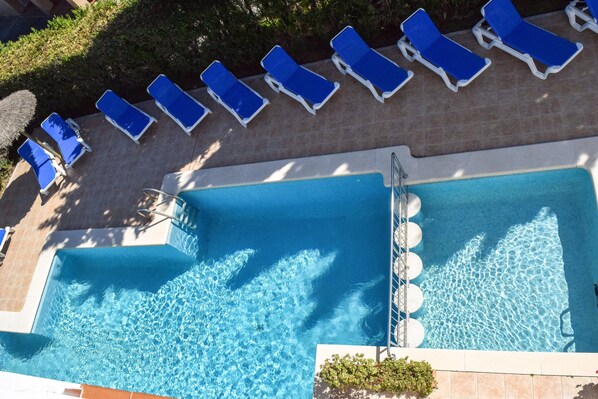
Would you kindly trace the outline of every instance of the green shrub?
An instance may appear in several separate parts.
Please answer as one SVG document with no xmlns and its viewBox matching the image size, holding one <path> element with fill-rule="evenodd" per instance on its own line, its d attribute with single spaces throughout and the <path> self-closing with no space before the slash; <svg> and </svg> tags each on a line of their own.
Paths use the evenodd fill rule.
<svg viewBox="0 0 598 399">
<path fill-rule="evenodd" d="M 391 393 L 395 394 L 408 393 L 416 393 L 421 397 L 425 397 L 431 394 L 436 387 L 436 382 L 430 364 L 424 361 L 410 361 L 406 358 L 395 359 L 387 358 L 380 362 L 367 358 L 361 353 L 354 356 L 346 355 L 342 357 L 334 354 L 331 359 L 327 359 L 321 367 L 319 376 L 332 388 L 344 391 L 348 389 L 364 389 L 382 393 Z"/>
</svg>

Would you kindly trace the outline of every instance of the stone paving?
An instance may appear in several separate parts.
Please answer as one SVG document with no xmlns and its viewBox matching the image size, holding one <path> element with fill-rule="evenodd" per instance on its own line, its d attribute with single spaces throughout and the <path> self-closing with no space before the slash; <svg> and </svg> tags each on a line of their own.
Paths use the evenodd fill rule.
<svg viewBox="0 0 598 399">
<path fill-rule="evenodd" d="M 539 376 L 516 374 L 484 373 L 448 371 L 435 371 L 437 389 L 427 398 L 432 399 L 598 399 L 598 377 L 579 377 Z M 316 379 L 314 394 L 314 399 L 417 399 L 417 397 L 407 395 L 395 396 L 381 395 L 366 391 L 350 391 L 343 394 L 337 391 L 333 391 Z"/>
<path fill-rule="evenodd" d="M 598 378 L 582 377 L 538 376 L 514 374 L 503 374 L 483 373 L 436 371 L 436 377 L 439 388 L 428 398 L 433 399 L 598 399 Z"/>
<path fill-rule="evenodd" d="M 367 90 L 352 78 L 342 76 L 328 60 L 308 66 L 328 78 L 341 82 L 341 88 L 315 117 L 307 113 L 300 104 L 284 95 L 275 93 L 266 86 L 261 76 L 247 79 L 248 83 L 272 102 L 245 129 L 225 110 L 210 99 L 203 88 L 191 93 L 214 111 L 188 136 L 170 119 L 149 102 L 139 105 L 159 120 L 136 145 L 97 114 L 78 119 L 83 129 L 83 136 L 93 149 L 93 153 L 84 155 L 58 189 L 43 199 L 36 181 L 28 165 L 20 161 L 7 189 L 0 200 L 0 222 L 16 229 L 8 245 L 7 256 L 0 270 L 0 311 L 18 311 L 22 308 L 41 247 L 51 231 L 142 224 L 135 211 L 141 202 L 141 188 L 159 187 L 164 175 L 172 172 L 306 156 L 310 156 L 407 144 L 415 156 L 425 156 L 593 136 L 598 132 L 598 90 L 598 35 L 591 32 L 578 33 L 569 26 L 563 12 L 533 18 L 534 23 L 584 44 L 583 52 L 559 74 L 549 76 L 546 82 L 532 76 L 526 64 L 497 49 L 487 51 L 478 46 L 470 31 L 454 34 L 453 38 L 482 56 L 490 57 L 493 65 L 469 86 L 455 94 L 446 88 L 439 77 L 419 64 L 406 62 L 394 45 L 381 51 L 415 73 L 414 79 L 384 104 L 377 102 Z"/>
</svg>

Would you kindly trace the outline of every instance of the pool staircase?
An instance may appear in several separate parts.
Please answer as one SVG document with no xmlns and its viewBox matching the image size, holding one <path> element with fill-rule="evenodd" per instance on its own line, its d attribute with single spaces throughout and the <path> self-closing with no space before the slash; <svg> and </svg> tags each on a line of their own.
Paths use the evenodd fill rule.
<svg viewBox="0 0 598 399">
<path fill-rule="evenodd" d="M 418 196 L 409 193 L 408 188 L 405 182 L 408 176 L 400 163 L 396 154 L 392 152 L 391 159 L 391 224 L 389 287 L 389 307 L 387 341 L 387 350 L 389 354 L 392 347 L 419 347 L 423 342 L 425 334 L 424 328 L 418 320 L 410 316 L 415 313 L 423 306 L 424 297 L 420 288 L 410 282 L 419 276 L 423 269 L 423 262 L 418 255 L 410 251 L 421 243 L 423 234 L 419 225 L 409 221 L 420 212 L 421 202 Z"/>
<path fill-rule="evenodd" d="M 143 188 L 143 196 L 151 203 L 145 208 L 139 208 L 136 213 L 145 218 L 150 218 L 154 215 L 158 215 L 172 220 L 176 223 L 191 229 L 197 229 L 197 218 L 199 213 L 198 209 L 188 204 L 186 201 L 179 197 L 156 189 L 148 188 Z M 176 205 L 172 216 L 157 209 L 163 205 L 167 205 L 169 201 L 175 201 Z"/>
</svg>

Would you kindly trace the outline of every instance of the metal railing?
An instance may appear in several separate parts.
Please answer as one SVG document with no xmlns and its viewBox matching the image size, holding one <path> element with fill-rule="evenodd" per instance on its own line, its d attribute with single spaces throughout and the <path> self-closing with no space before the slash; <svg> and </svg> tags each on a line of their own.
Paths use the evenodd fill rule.
<svg viewBox="0 0 598 399">
<path fill-rule="evenodd" d="M 198 211 L 197 209 L 190 205 L 183 199 L 175 195 L 167 193 L 163 191 L 151 188 L 144 188 L 143 193 L 145 197 L 156 202 L 161 196 L 162 200 L 160 202 L 153 204 L 153 209 L 147 208 L 141 208 L 137 209 L 137 213 L 144 218 L 149 218 L 153 215 L 158 215 L 181 223 L 189 227 L 193 228 L 196 226 L 195 221 Z M 154 208 L 173 200 L 176 202 L 177 207 L 171 215 L 157 210 Z"/>
<path fill-rule="evenodd" d="M 387 351 L 390 356 L 390 347 L 407 347 L 407 324 L 409 320 L 408 302 L 407 293 L 409 286 L 407 257 L 409 252 L 407 227 L 408 223 L 408 189 L 405 183 L 407 175 L 394 152 L 391 156 L 391 231 L 389 285 L 389 302 Z"/>
</svg>

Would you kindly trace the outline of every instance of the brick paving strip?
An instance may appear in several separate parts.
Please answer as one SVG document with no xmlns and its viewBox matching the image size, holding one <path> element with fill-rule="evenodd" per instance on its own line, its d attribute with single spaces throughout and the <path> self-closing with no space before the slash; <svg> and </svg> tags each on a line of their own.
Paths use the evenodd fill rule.
<svg viewBox="0 0 598 399">
<path fill-rule="evenodd" d="M 214 111 L 189 137 L 149 101 L 139 106 L 160 120 L 143 137 L 138 146 L 96 114 L 79 119 L 85 140 L 93 147 L 93 153 L 84 155 L 57 191 L 42 199 L 38 193 L 39 188 L 30 167 L 21 161 L 17 166 L 11 182 L 0 200 L 0 225 L 12 225 L 16 231 L 9 242 L 6 259 L 0 269 L 0 311 L 18 311 L 22 308 L 42 245 L 50 232 L 61 230 L 137 225 L 144 223 L 136 214 L 143 187 L 159 187 L 164 174 L 181 171 L 402 145 L 408 145 L 415 156 L 426 156 L 594 136 L 598 131 L 598 90 L 598 35 L 591 32 L 578 33 L 569 27 L 564 13 L 555 13 L 534 18 L 534 23 L 583 44 L 585 50 L 561 72 L 543 81 L 532 76 L 526 64 L 497 49 L 487 51 L 478 46 L 470 31 L 454 34 L 453 38 L 479 54 L 492 60 L 492 66 L 469 86 L 454 94 L 446 88 L 439 77 L 419 64 L 406 62 L 395 47 L 383 49 L 383 53 L 415 73 L 414 78 L 385 104 L 378 103 L 365 88 L 350 77 L 343 77 L 328 60 L 309 65 L 313 70 L 341 83 L 341 88 L 316 116 L 309 115 L 299 103 L 268 88 L 261 77 L 246 79 L 251 86 L 271 100 L 271 104 L 247 128 L 243 128 L 231 115 L 212 101 L 203 88 L 190 93 Z"/>
</svg>

